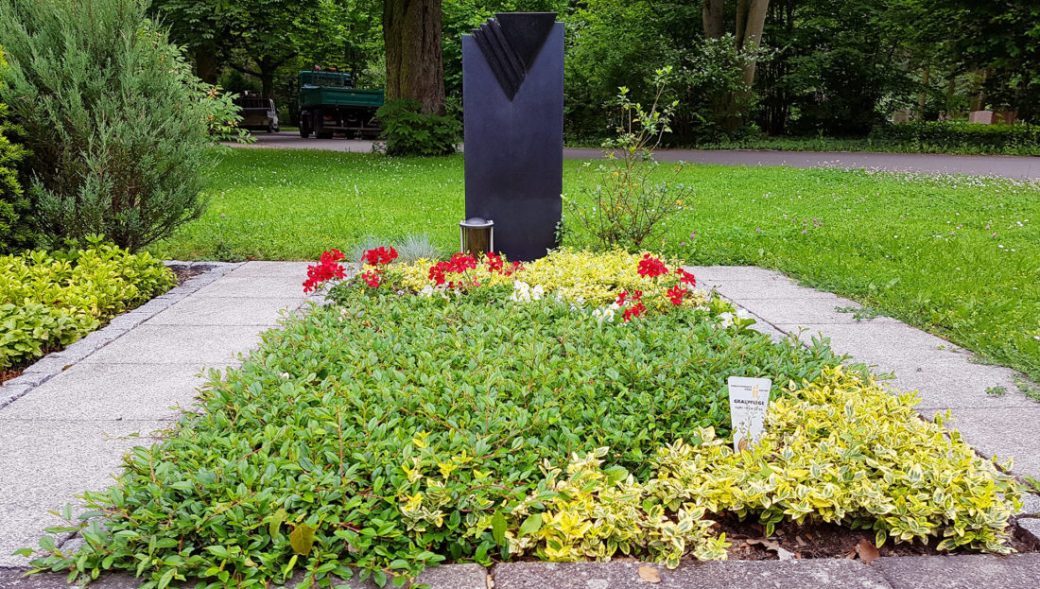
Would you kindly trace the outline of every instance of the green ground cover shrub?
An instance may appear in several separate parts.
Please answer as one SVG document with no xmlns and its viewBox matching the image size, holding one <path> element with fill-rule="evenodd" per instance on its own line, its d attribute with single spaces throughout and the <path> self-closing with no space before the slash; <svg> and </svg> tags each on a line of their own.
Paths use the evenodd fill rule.
<svg viewBox="0 0 1040 589">
<path fill-rule="evenodd" d="M 56 252 L 31 251 L 19 256 L 0 256 L 0 370 L 24 364 L 50 351 L 72 343 L 114 316 L 134 307 L 167 290 L 175 284 L 175 277 L 160 261 L 146 253 L 134 255 L 126 250 L 94 241 L 87 249 Z"/>
<path fill-rule="evenodd" d="M 206 586 L 262 587 L 304 570 L 313 581 L 359 568 L 381 585 L 392 579 L 403 581 L 424 567 L 449 560 L 488 562 L 530 554 L 558 561 L 630 554 L 674 565 L 682 555 L 724 558 L 727 540 L 715 533 L 711 515 L 733 513 L 772 525 L 782 520 L 819 520 L 872 529 L 882 541 L 949 537 L 945 546 L 1004 551 L 1005 532 L 1017 498 L 1017 486 L 939 425 L 922 422 L 912 412 L 912 396 L 895 398 L 854 370 L 842 369 L 826 347 L 805 348 L 792 341 L 777 343 L 747 328 L 728 304 L 698 289 L 672 263 L 617 252 L 595 255 L 567 251 L 519 268 L 497 258 L 383 264 L 396 254 L 389 248 L 373 253 L 359 277 L 332 288 L 333 302 L 266 334 L 260 350 L 202 390 L 202 413 L 187 413 L 169 438 L 155 447 L 134 449 L 116 487 L 86 495 L 94 520 L 80 530 L 86 544 L 73 554 L 52 549 L 34 564 L 90 576 L 115 568 L 135 572 L 157 586 L 201 577 Z M 773 377 L 777 404 L 765 441 L 757 450 L 735 454 L 729 449 L 726 377 L 740 374 Z M 313 280 L 335 275 L 340 252 L 330 252 L 308 274 Z M 595 294 L 620 285 L 641 286 L 610 302 Z M 645 304 L 643 311 L 605 319 L 604 309 L 632 310 Z M 584 276 L 584 289 L 576 289 L 575 272 Z"/>
</svg>

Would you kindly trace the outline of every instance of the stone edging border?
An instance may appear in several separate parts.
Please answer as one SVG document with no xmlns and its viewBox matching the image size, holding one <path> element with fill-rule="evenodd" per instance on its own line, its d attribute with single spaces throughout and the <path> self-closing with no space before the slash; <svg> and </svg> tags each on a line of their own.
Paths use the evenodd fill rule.
<svg viewBox="0 0 1040 589">
<path fill-rule="evenodd" d="M 417 581 L 433 589 L 632 589 L 655 587 L 663 589 L 814 589 L 818 588 L 839 589 L 1035 589 L 1035 572 L 1040 565 L 1040 553 L 1005 556 L 984 555 L 884 557 L 871 564 L 845 559 L 684 562 L 674 571 L 629 559 L 600 562 L 555 563 L 541 562 L 498 563 L 487 569 L 477 564 L 456 564 L 433 567 L 420 574 Z M 25 577 L 26 569 L 0 569 L 0 589 L 43 589 L 66 587 L 64 574 L 46 573 Z M 89 586 L 99 589 L 131 589 L 142 582 L 125 573 L 104 574 Z M 354 589 L 375 589 L 375 584 L 354 579 L 338 585 Z M 299 573 L 284 586 L 290 587 L 303 580 Z"/>
<path fill-rule="evenodd" d="M 0 385 L 0 408 L 5 407 L 75 364 L 88 357 L 142 323 L 223 276 L 242 264 L 236 263 L 167 261 L 164 265 L 174 270 L 198 269 L 204 272 L 188 279 L 182 284 L 156 297 L 136 308 L 115 317 L 107 324 L 70 345 L 61 351 L 50 353 L 25 369 L 21 375 Z"/>
</svg>

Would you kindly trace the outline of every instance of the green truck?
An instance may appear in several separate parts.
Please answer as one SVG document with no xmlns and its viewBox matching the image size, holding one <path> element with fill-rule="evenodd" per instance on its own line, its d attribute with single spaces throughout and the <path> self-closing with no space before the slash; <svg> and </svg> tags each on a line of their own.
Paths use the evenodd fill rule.
<svg viewBox="0 0 1040 589">
<path fill-rule="evenodd" d="M 354 87 L 353 77 L 348 73 L 321 71 L 301 71 L 299 75 L 299 105 L 300 111 L 299 128 L 302 139 L 312 135 L 324 139 L 331 138 L 336 134 L 342 134 L 349 138 L 374 138 L 379 135 L 380 129 L 375 113 L 384 104 L 384 91 L 380 89 L 358 89 Z"/>
</svg>

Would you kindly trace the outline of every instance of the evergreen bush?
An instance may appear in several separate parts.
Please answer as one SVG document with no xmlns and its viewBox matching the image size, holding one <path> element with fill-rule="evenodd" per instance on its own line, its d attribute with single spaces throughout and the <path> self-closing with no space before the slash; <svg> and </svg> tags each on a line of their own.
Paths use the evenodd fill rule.
<svg viewBox="0 0 1040 589">
<path fill-rule="evenodd" d="M 209 87 L 194 77 L 179 48 L 169 42 L 164 31 L 146 17 L 146 0 L 95 0 L 87 3 L 62 0 L 0 0 L 0 45 L 4 46 L 9 67 L 0 75 L 0 98 L 9 105 L 12 117 L 23 131 L 31 173 L 26 183 L 35 221 L 44 236 L 43 245 L 56 246 L 69 239 L 81 241 L 88 235 L 103 234 L 121 246 L 136 250 L 161 238 L 202 212 L 200 172 L 207 161 L 208 128 L 214 107 L 207 94 Z"/>
<path fill-rule="evenodd" d="M 23 150 L 9 139 L 12 130 L 7 120 L 7 106 L 0 102 L 0 254 L 28 244 L 29 235 L 22 218 L 28 206 L 27 200 L 19 184 L 17 174 L 17 165 L 24 156 Z M 0 72 L 5 66 L 2 50 L 0 48 Z"/>
</svg>

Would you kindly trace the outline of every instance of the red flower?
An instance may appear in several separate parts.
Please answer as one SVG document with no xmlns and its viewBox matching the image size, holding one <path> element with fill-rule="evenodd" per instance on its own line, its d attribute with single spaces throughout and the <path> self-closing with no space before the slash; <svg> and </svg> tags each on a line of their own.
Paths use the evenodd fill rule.
<svg viewBox="0 0 1040 589">
<path fill-rule="evenodd" d="M 450 271 L 457 273 L 462 273 L 469 269 L 475 269 L 477 266 L 477 259 L 470 255 L 462 253 L 455 253 L 449 261 Z"/>
<path fill-rule="evenodd" d="M 632 319 L 641 316 L 645 310 L 645 306 L 641 302 L 627 309 L 623 313 L 623 318 L 625 322 L 629 322 Z"/>
<path fill-rule="evenodd" d="M 368 271 L 361 274 L 360 277 L 370 288 L 378 288 L 380 284 L 381 280 L 381 276 L 378 272 L 374 271 Z"/>
<path fill-rule="evenodd" d="M 520 261 L 515 261 L 511 263 L 511 267 L 502 273 L 506 276 L 511 276 L 515 273 L 524 270 L 523 265 Z"/>
<path fill-rule="evenodd" d="M 362 257 L 362 261 L 370 265 L 375 266 L 386 265 L 398 258 L 398 253 L 394 247 L 388 248 L 381 246 L 379 247 L 365 251 Z"/>
<path fill-rule="evenodd" d="M 681 283 L 690 285 L 692 287 L 696 287 L 696 279 L 694 275 L 679 267 L 675 271 L 680 277 L 680 281 Z"/>
<path fill-rule="evenodd" d="M 304 292 L 307 293 L 314 291 L 323 283 L 334 279 L 341 279 L 345 277 L 345 268 L 337 262 L 345 257 L 343 253 L 335 248 L 322 253 L 317 264 L 311 265 L 307 268 L 307 279 L 303 284 Z"/>
<path fill-rule="evenodd" d="M 670 273 L 666 265 L 658 258 L 654 257 L 649 254 L 644 254 L 643 259 L 638 262 L 638 272 L 640 276 L 651 278 Z"/>
<path fill-rule="evenodd" d="M 674 306 L 680 306 L 687 291 L 686 288 L 680 285 L 676 285 L 667 291 L 666 295 Z"/>
<path fill-rule="evenodd" d="M 628 291 L 621 291 L 618 295 L 616 299 L 615 304 L 620 307 L 624 305 L 626 301 L 628 295 Z"/>
<path fill-rule="evenodd" d="M 441 261 L 431 267 L 428 273 L 428 278 L 433 281 L 438 286 L 445 284 L 447 282 L 447 273 L 462 274 L 468 270 L 477 268 L 477 260 L 473 257 L 462 253 L 458 253 L 453 255 L 449 261 Z M 449 288 L 453 287 L 455 283 L 453 281 L 449 283 Z"/>
<path fill-rule="evenodd" d="M 632 294 L 632 300 L 636 301 L 640 301 L 642 296 L 643 296 L 643 291 L 639 290 L 635 290 Z"/>
<path fill-rule="evenodd" d="M 501 256 L 494 252 L 489 252 L 486 256 L 488 271 L 493 273 L 502 271 L 504 267 L 504 262 L 501 257 Z"/>
</svg>

